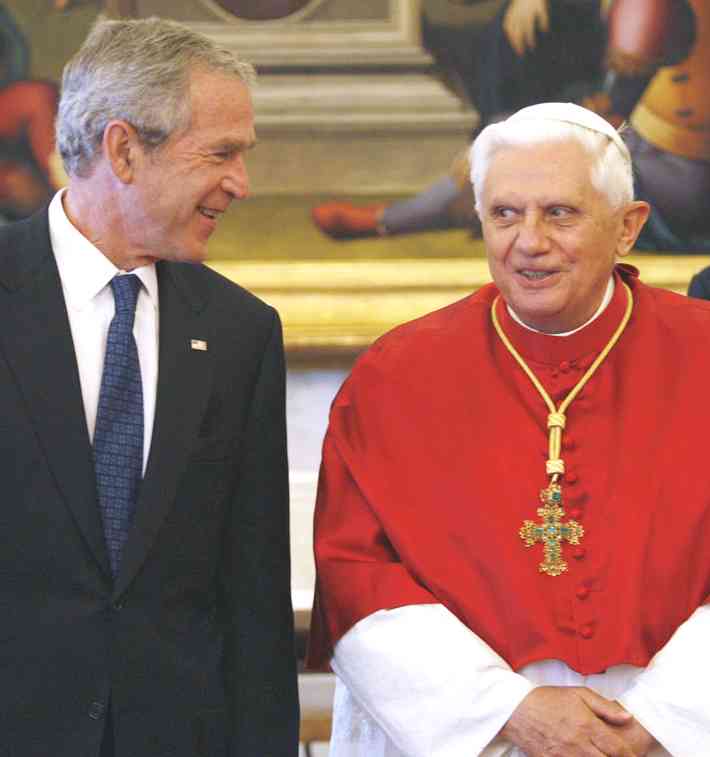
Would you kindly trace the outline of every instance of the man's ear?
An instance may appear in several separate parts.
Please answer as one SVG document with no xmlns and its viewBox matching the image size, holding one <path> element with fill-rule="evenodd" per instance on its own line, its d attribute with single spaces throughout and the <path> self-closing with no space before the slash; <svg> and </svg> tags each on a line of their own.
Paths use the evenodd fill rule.
<svg viewBox="0 0 710 757">
<path fill-rule="evenodd" d="M 104 131 L 102 146 L 103 153 L 111 167 L 113 173 L 120 182 L 128 183 L 132 181 L 136 167 L 136 163 L 141 147 L 136 130 L 127 122 L 120 120 L 113 120 L 108 123 Z"/>
<path fill-rule="evenodd" d="M 617 255 L 621 257 L 628 255 L 632 250 L 639 235 L 650 214 L 650 207 L 648 203 L 643 201 L 633 201 L 626 206 L 622 212 L 621 223 L 622 227 L 620 236 L 617 242 Z"/>
</svg>

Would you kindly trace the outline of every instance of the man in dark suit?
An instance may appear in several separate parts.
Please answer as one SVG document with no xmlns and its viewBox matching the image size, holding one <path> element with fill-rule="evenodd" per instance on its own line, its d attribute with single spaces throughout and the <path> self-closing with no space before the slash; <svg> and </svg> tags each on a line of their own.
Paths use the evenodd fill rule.
<svg viewBox="0 0 710 757">
<path fill-rule="evenodd" d="M 284 362 L 279 318 L 274 310 L 200 264 L 220 214 L 249 192 L 243 154 L 255 141 L 249 86 L 251 67 L 179 24 L 152 20 L 100 22 L 65 70 L 56 137 L 71 182 L 43 213 L 0 230 L 0 484 L 0 756 L 5 757 L 287 757 L 298 753 L 298 710 L 289 579 L 287 469 L 284 412 Z"/>
</svg>

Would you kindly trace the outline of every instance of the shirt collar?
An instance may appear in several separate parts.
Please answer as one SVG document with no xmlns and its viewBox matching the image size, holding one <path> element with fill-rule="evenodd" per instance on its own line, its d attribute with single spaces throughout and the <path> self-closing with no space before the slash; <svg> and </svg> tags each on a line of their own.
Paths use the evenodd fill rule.
<svg viewBox="0 0 710 757">
<path fill-rule="evenodd" d="M 609 280 L 602 302 L 590 319 L 580 326 L 569 331 L 549 335 L 562 337 L 571 335 L 581 330 L 598 318 L 605 309 L 611 300 L 614 292 L 615 284 L 613 274 Z M 517 323 L 530 331 L 537 333 L 543 333 L 538 330 L 524 323 L 511 308 L 507 306 L 508 311 L 510 315 Z"/>
<path fill-rule="evenodd" d="M 106 287 L 113 277 L 121 272 L 114 264 L 73 225 L 67 216 L 63 206 L 63 196 L 66 190 L 61 188 L 55 195 L 48 208 L 50 237 L 51 243 L 68 307 L 77 310 L 83 309 Z M 133 270 L 140 280 L 154 308 L 158 308 L 158 289 L 156 269 L 154 263 Z"/>
</svg>

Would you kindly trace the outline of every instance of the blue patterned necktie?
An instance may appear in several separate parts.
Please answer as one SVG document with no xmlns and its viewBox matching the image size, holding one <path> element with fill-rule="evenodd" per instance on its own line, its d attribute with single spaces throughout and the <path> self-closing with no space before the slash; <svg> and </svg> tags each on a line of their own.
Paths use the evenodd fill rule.
<svg viewBox="0 0 710 757">
<path fill-rule="evenodd" d="M 136 275 L 131 274 L 114 277 L 111 283 L 115 301 L 115 314 L 109 327 L 93 444 L 98 494 L 104 529 L 113 575 L 117 575 L 123 550 L 133 516 L 142 477 L 144 424 L 142 385 L 137 347 L 133 335 L 135 308 L 141 284 Z"/>
</svg>

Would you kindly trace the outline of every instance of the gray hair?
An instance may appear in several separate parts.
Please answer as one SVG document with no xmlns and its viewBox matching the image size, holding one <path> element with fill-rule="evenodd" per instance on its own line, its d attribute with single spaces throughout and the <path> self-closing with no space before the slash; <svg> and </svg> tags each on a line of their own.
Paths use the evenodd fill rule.
<svg viewBox="0 0 710 757">
<path fill-rule="evenodd" d="M 590 179 L 594 187 L 606 196 L 612 208 L 617 209 L 632 201 L 634 197 L 632 167 L 628 150 L 618 137 L 613 139 L 597 130 L 565 120 L 512 118 L 511 119 L 489 125 L 476 138 L 470 152 L 471 168 L 471 180 L 474 187 L 476 210 L 481 213 L 480 202 L 488 169 L 492 158 L 499 150 L 511 147 L 524 147 L 558 141 L 576 140 L 593 158 Z"/>
<path fill-rule="evenodd" d="M 81 47 L 64 68 L 61 95 L 56 123 L 57 146 L 68 174 L 83 177 L 89 176 L 107 125 L 113 119 L 125 120 L 135 128 L 143 145 L 150 149 L 158 148 L 174 133 L 187 128 L 190 120 L 189 81 L 191 71 L 200 68 L 236 77 L 250 87 L 255 77 L 253 67 L 205 37 L 178 23 L 153 17 L 141 20 L 98 20 Z"/>
</svg>

